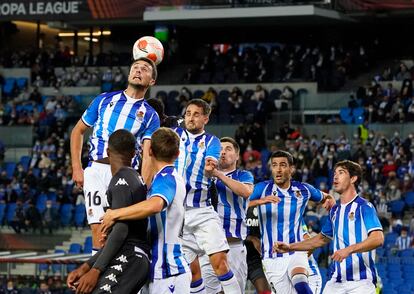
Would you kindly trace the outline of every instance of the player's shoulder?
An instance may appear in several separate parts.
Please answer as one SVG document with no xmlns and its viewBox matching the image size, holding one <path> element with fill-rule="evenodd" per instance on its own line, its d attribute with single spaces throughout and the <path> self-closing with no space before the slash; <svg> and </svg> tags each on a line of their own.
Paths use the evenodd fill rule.
<svg viewBox="0 0 414 294">
<path fill-rule="evenodd" d="M 269 185 L 273 185 L 273 183 L 274 183 L 272 179 L 268 179 L 270 180 L 266 180 L 258 183 L 256 185 L 255 183 L 255 188 L 259 189 L 263 189 L 269 186 Z"/>
<path fill-rule="evenodd" d="M 104 92 L 100 94 L 96 97 L 96 99 L 99 98 L 101 99 L 112 98 L 112 97 L 121 95 L 123 91 L 121 90 L 117 91 L 109 92 Z"/>
<path fill-rule="evenodd" d="M 373 204 L 366 199 L 358 195 L 355 199 L 354 202 L 358 204 L 362 208 L 374 208 Z"/>
<path fill-rule="evenodd" d="M 133 189 L 139 186 L 143 185 L 142 181 L 140 178 L 139 173 L 135 170 L 129 167 L 122 167 L 117 173 L 113 175 L 113 177 L 111 181 L 114 187 L 115 186 L 127 186 Z"/>
</svg>

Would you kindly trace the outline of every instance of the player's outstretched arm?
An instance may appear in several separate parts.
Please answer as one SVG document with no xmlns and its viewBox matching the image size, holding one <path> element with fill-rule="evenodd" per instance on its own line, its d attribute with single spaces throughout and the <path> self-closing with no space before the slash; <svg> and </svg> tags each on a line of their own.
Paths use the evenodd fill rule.
<svg viewBox="0 0 414 294">
<path fill-rule="evenodd" d="M 83 187 L 84 178 L 82 166 L 81 161 L 81 155 L 83 143 L 83 137 L 88 127 L 82 120 L 79 120 L 73 129 L 71 134 L 70 148 L 71 152 L 72 176 L 73 180 L 78 187 Z"/>
<path fill-rule="evenodd" d="M 384 241 L 384 236 L 382 231 L 380 230 L 375 230 L 377 231 L 372 231 L 368 236 L 368 238 L 361 242 L 347 247 L 334 252 L 332 256 L 332 259 L 336 261 L 340 262 L 345 259 L 351 254 L 356 253 L 360 253 L 370 251 L 378 247 L 382 246 L 382 245 Z"/>
<path fill-rule="evenodd" d="M 282 242 L 278 242 L 274 243 L 273 247 L 273 251 L 279 253 L 284 253 L 292 251 L 306 251 L 313 250 L 319 247 L 321 247 L 325 245 L 330 242 L 329 238 L 320 233 L 319 234 L 313 237 L 298 243 L 287 244 Z"/>
<path fill-rule="evenodd" d="M 143 153 L 142 156 L 142 163 L 141 174 L 145 184 L 148 186 L 150 185 L 153 177 L 155 173 L 150 163 L 150 159 L 149 152 L 151 144 L 151 141 L 147 139 L 143 141 L 142 146 Z"/>
<path fill-rule="evenodd" d="M 282 200 L 278 197 L 273 195 L 271 195 L 255 200 L 250 200 L 248 207 L 254 207 L 265 204 L 270 203 L 274 203 L 276 204 L 280 202 Z"/>
<path fill-rule="evenodd" d="M 164 199 L 160 197 L 154 196 L 149 199 L 135 204 L 130 206 L 118 209 L 112 210 L 108 209 L 102 219 L 101 226 L 101 231 L 106 234 L 116 221 L 122 221 L 143 219 L 162 211 L 164 208 L 166 203 Z"/>
<path fill-rule="evenodd" d="M 321 202 L 323 207 L 327 210 L 329 211 L 336 203 L 335 198 L 331 195 L 327 193 L 323 192 L 322 193 L 324 198 L 323 199 Z"/>
<path fill-rule="evenodd" d="M 246 184 L 233 179 L 227 176 L 222 172 L 216 169 L 213 169 L 212 174 L 212 176 L 216 177 L 222 181 L 225 185 L 237 195 L 243 197 L 244 199 L 248 199 L 251 194 L 252 194 L 254 186 L 251 184 Z"/>
</svg>

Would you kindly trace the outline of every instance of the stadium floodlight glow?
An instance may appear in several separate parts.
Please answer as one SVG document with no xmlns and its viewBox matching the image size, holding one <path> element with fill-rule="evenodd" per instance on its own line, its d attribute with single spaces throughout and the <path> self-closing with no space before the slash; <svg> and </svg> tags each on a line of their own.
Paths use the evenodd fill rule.
<svg viewBox="0 0 414 294">
<path fill-rule="evenodd" d="M 111 31 L 106 31 L 100 32 L 102 31 L 96 31 L 98 32 L 94 32 L 91 34 L 95 37 L 103 35 L 103 36 L 107 36 L 111 35 Z M 74 37 L 75 35 L 75 33 L 71 32 L 62 32 L 57 35 L 60 37 Z M 77 35 L 81 37 L 86 37 L 90 36 L 90 33 L 88 32 L 78 32 L 78 34 Z"/>
<path fill-rule="evenodd" d="M 90 37 L 84 37 L 85 42 L 86 41 L 90 41 L 91 40 Z M 92 38 L 92 42 L 98 42 L 98 39 L 96 38 Z"/>
</svg>

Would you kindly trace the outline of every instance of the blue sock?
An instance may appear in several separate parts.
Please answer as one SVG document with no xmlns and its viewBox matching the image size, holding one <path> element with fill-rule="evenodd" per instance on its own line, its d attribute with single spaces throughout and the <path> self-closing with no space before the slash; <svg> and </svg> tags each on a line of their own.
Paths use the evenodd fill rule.
<svg viewBox="0 0 414 294">
<path fill-rule="evenodd" d="M 304 274 L 297 274 L 293 276 L 291 280 L 294 287 L 298 294 L 313 294 L 312 290 L 310 288 L 308 283 L 308 279 L 306 275 Z"/>
<path fill-rule="evenodd" d="M 236 278 L 235 277 L 232 271 L 230 270 L 229 272 L 223 275 L 217 277 L 219 279 L 224 291 L 224 293 L 229 294 L 237 294 L 241 293 L 241 290 Z"/>
<path fill-rule="evenodd" d="M 207 293 L 205 292 L 205 288 L 202 277 L 201 279 L 198 280 L 191 283 L 190 288 L 190 293 L 194 293 L 201 294 Z"/>
</svg>

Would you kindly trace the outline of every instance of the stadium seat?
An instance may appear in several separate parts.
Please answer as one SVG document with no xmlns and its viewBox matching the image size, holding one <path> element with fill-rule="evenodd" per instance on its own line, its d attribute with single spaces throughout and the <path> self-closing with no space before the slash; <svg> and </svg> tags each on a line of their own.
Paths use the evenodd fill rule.
<svg viewBox="0 0 414 294">
<path fill-rule="evenodd" d="M 73 207 L 72 204 L 63 204 L 61 208 L 61 225 L 63 226 L 67 226 L 70 224 L 72 217 L 72 211 Z"/>
<path fill-rule="evenodd" d="M 399 256 L 403 258 L 410 257 L 414 257 L 414 249 L 410 248 L 412 249 L 406 249 L 399 252 Z"/>
<path fill-rule="evenodd" d="M 31 157 L 29 156 L 22 156 L 19 163 L 23 166 L 24 169 L 27 173 L 27 169 L 28 170 L 31 159 Z"/>
<path fill-rule="evenodd" d="M 200 90 L 195 90 L 193 96 L 194 99 L 199 99 L 204 95 L 204 91 Z"/>
<path fill-rule="evenodd" d="M 352 110 L 352 114 L 354 121 L 355 124 L 362 124 L 364 121 L 364 108 L 362 107 L 357 107 Z"/>
<path fill-rule="evenodd" d="M 54 275 L 55 274 L 60 274 L 62 271 L 62 265 L 60 264 L 52 264 L 51 269 Z M 57 249 L 53 252 L 56 253 L 66 253 L 65 250 L 61 249 Z"/>
<path fill-rule="evenodd" d="M 21 77 L 16 79 L 16 84 L 19 89 L 22 89 L 26 87 L 28 80 L 26 77 Z"/>
<path fill-rule="evenodd" d="M 353 118 L 351 114 L 351 109 L 346 107 L 340 109 L 340 117 L 343 122 L 347 124 L 351 124 Z"/>
<path fill-rule="evenodd" d="M 410 192 L 405 193 L 404 197 L 405 199 L 405 203 L 406 203 L 408 207 L 413 208 L 414 206 L 414 191 L 410 191 Z"/>
<path fill-rule="evenodd" d="M 6 162 L 6 167 L 5 169 L 7 173 L 8 178 L 11 179 L 14 173 L 16 165 L 16 163 L 12 162 L 8 162 L 7 164 Z"/>
<path fill-rule="evenodd" d="M 389 207 L 390 207 L 392 213 L 396 215 L 401 215 L 403 213 L 405 206 L 405 202 L 401 200 L 394 200 L 389 203 Z"/>
<path fill-rule="evenodd" d="M 93 245 L 92 241 L 92 237 L 90 236 L 89 236 L 85 238 L 84 247 L 84 248 L 83 252 L 86 253 L 91 253 L 92 251 Z"/>
<path fill-rule="evenodd" d="M 78 227 L 83 227 L 85 223 L 86 213 L 84 204 L 79 204 L 75 206 L 74 223 L 77 228 Z"/>
<path fill-rule="evenodd" d="M 43 193 L 37 197 L 36 206 L 37 210 L 38 209 L 40 213 L 43 213 L 45 211 L 46 207 L 47 195 Z"/>
<path fill-rule="evenodd" d="M 69 248 L 68 251 L 69 254 L 80 254 L 82 251 L 82 245 L 78 243 L 71 243 Z"/>
<path fill-rule="evenodd" d="M 281 90 L 277 89 L 272 89 L 270 92 L 269 96 L 269 100 L 272 101 L 276 99 L 279 99 L 281 94 Z"/>
<path fill-rule="evenodd" d="M 101 87 L 103 93 L 104 92 L 111 92 L 112 90 L 113 85 L 112 84 L 111 82 L 107 82 L 103 83 Z"/>
<path fill-rule="evenodd" d="M 0 226 L 4 225 L 3 224 L 5 214 L 6 208 L 6 204 L 4 203 L 0 203 Z"/>
<path fill-rule="evenodd" d="M 14 216 L 16 208 L 16 203 L 9 203 L 7 204 L 6 213 L 6 220 L 9 225 L 12 220 Z"/>
</svg>

